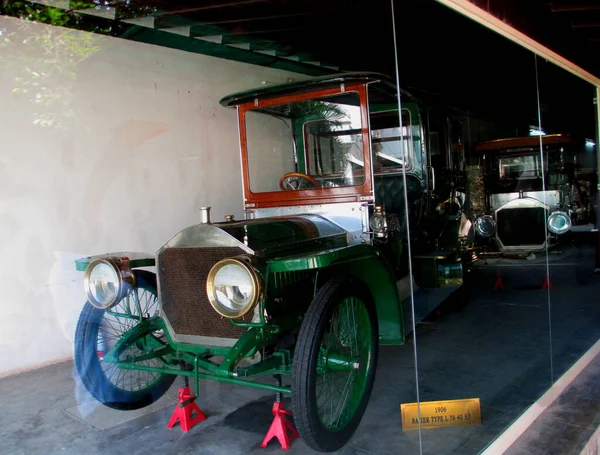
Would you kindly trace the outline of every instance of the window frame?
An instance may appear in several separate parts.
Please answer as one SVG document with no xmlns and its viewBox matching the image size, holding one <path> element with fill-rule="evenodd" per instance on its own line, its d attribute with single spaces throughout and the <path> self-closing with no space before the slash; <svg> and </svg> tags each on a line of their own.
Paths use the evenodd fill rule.
<svg viewBox="0 0 600 455">
<path fill-rule="evenodd" d="M 344 202 L 361 202 L 374 201 L 370 139 L 370 124 L 367 93 L 367 83 L 349 85 L 341 84 L 333 88 L 305 92 L 298 94 L 262 99 L 257 99 L 237 106 L 242 170 L 242 180 L 245 208 L 254 208 L 289 206 Z M 342 94 L 347 94 L 355 91 L 359 96 L 359 104 L 361 116 L 361 129 L 363 156 L 365 167 L 365 177 L 362 185 L 354 186 L 321 188 L 286 191 L 276 191 L 257 193 L 251 192 L 249 180 L 248 153 L 245 116 L 246 112 L 280 104 L 321 98 Z M 306 160 L 306 146 L 304 146 L 305 158 Z"/>
<path fill-rule="evenodd" d="M 409 124 L 407 125 L 403 122 L 400 128 L 408 126 L 409 136 L 408 142 L 409 144 L 409 149 L 406 155 L 409 162 L 409 166 L 401 168 L 398 166 L 386 169 L 377 169 L 373 168 L 373 172 L 375 176 L 382 175 L 388 175 L 401 174 L 405 172 L 410 172 L 414 169 L 415 163 L 415 146 L 414 142 L 417 140 L 412 130 L 414 125 L 412 121 L 412 113 L 410 109 L 402 107 L 400 110 L 400 115 L 404 111 L 408 112 L 409 120 Z M 388 110 L 371 113 L 370 118 L 372 117 L 388 115 L 398 115 L 398 110 Z M 372 129 L 371 130 L 371 142 L 373 142 Z"/>
</svg>

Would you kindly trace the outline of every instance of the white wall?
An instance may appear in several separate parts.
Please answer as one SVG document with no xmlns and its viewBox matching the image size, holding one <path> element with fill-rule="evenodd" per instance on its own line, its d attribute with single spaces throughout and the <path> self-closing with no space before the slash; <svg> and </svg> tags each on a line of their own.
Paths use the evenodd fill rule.
<svg viewBox="0 0 600 455">
<path fill-rule="evenodd" d="M 0 240 L 0 376 L 65 359 L 72 355 L 72 340 L 77 318 L 85 298 L 82 288 L 82 274 L 74 271 L 74 258 L 113 251 L 140 251 L 153 253 L 178 230 L 198 220 L 198 208 L 203 205 L 213 206 L 213 219 L 232 213 L 241 218 L 242 206 L 236 112 L 219 106 L 219 98 L 235 91 L 260 86 L 262 80 L 283 82 L 289 77 L 302 78 L 291 73 L 144 44 L 0 17 Z"/>
</svg>

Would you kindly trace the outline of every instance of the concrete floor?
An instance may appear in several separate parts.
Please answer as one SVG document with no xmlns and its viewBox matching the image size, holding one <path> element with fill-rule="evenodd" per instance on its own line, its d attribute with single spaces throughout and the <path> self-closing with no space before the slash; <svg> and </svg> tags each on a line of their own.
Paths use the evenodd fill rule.
<svg viewBox="0 0 600 455">
<path fill-rule="evenodd" d="M 582 247 L 564 247 L 561 255 L 551 256 L 551 278 L 554 285 L 549 306 L 547 292 L 540 289 L 545 274 L 544 261 L 491 261 L 476 272 L 473 296 L 468 306 L 459 311 L 444 307 L 438 317 L 418 325 L 416 335 L 420 399 L 424 401 L 480 397 L 482 406 L 482 425 L 424 430 L 421 435 L 423 454 L 477 454 L 484 448 L 534 401 L 600 337 L 600 276 L 593 275 L 593 251 Z M 0 454 L 137 454 L 150 453 L 173 454 L 193 453 L 206 454 L 279 453 L 280 449 L 274 441 L 266 450 L 258 447 L 271 422 L 272 395 L 256 390 L 202 381 L 198 403 L 209 418 L 185 435 L 177 428 L 168 431 L 166 425 L 173 409 L 178 383 L 153 407 L 131 413 L 115 411 L 96 404 L 79 383 L 69 362 L 0 380 Z M 419 431 L 402 431 L 399 404 L 417 401 L 414 341 L 410 338 L 406 346 L 381 348 L 376 381 L 367 412 L 354 438 L 340 453 L 347 454 L 419 454 Z M 313 453 L 298 439 L 287 453 L 294 454 Z M 507 291 L 491 291 L 499 269 Z M 560 437 L 569 423 L 557 421 L 557 433 L 546 437 Z M 591 425 L 599 423 L 596 407 L 587 418 Z M 543 419 L 558 419 L 557 414 L 548 414 Z"/>
</svg>

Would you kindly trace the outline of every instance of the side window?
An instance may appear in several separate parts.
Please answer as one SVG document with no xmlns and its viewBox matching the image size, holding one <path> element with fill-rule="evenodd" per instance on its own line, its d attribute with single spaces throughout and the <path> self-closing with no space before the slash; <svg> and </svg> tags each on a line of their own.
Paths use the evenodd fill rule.
<svg viewBox="0 0 600 455">
<path fill-rule="evenodd" d="M 322 103 L 320 110 L 315 111 L 318 115 L 313 115 L 305 117 L 308 121 L 303 125 L 308 174 L 317 180 L 322 187 L 354 186 L 364 184 L 364 166 L 362 124 L 358 95 L 350 92 L 345 98 L 339 97 L 339 102 L 332 102 Z M 313 120 L 309 117 L 318 118 Z M 337 99 L 332 97 L 332 101 Z"/>
<path fill-rule="evenodd" d="M 412 126 L 409 109 L 402 109 L 402 126 L 399 125 L 399 117 L 397 112 L 377 113 L 371 115 L 371 140 L 373 151 L 373 165 L 375 173 L 382 173 L 399 172 L 411 168 L 413 156 L 413 143 Z"/>
<path fill-rule="evenodd" d="M 333 128 L 330 122 L 322 121 L 305 124 L 305 134 L 312 174 L 320 176 L 332 176 L 342 174 L 349 168 L 357 169 L 364 167 L 362 151 L 362 137 L 360 128 L 353 128 L 351 122 L 347 121 L 337 122 Z"/>
</svg>

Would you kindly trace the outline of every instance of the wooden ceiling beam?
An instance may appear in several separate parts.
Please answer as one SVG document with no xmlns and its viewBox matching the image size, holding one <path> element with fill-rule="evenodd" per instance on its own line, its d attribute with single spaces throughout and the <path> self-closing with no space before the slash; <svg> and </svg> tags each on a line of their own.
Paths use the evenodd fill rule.
<svg viewBox="0 0 600 455">
<path fill-rule="evenodd" d="M 317 12 L 313 11 L 307 11 L 303 12 L 287 14 L 283 14 L 266 16 L 258 17 L 246 17 L 234 19 L 221 20 L 215 21 L 209 21 L 203 22 L 207 25 L 237 24 L 247 22 L 253 22 L 270 20 L 279 19 L 284 19 L 293 17 L 297 17 L 315 15 Z M 322 11 L 319 12 L 320 14 Z"/>
<path fill-rule="evenodd" d="M 234 30 L 227 32 L 223 32 L 223 35 L 235 37 L 239 37 L 256 35 L 267 34 L 276 34 L 286 32 L 306 30 L 305 28 L 295 27 L 289 27 L 285 28 L 281 28 L 260 30 L 248 30 L 238 31 Z"/>
<path fill-rule="evenodd" d="M 181 14 L 192 13 L 214 9 L 218 9 L 230 7 L 235 7 L 258 3 L 265 3 L 271 0 L 237 0 L 235 1 L 220 3 L 218 2 L 213 4 L 189 8 L 184 9 L 161 11 L 155 14 L 157 16 L 161 16 Z"/>
<path fill-rule="evenodd" d="M 258 40 L 262 39 L 262 35 L 287 33 L 292 32 L 297 32 L 305 30 L 307 29 L 303 27 L 295 27 L 273 28 L 249 30 L 251 29 L 229 28 L 219 27 L 214 25 L 191 23 L 189 25 L 191 29 L 191 36 L 196 37 L 218 35 L 243 39 L 247 37 L 248 40 Z"/>
<path fill-rule="evenodd" d="M 435 0 L 439 3 L 443 4 L 473 20 L 530 51 L 582 79 L 597 87 L 600 93 L 600 77 L 595 75 L 573 63 L 525 34 L 467 0 Z M 600 110 L 600 102 L 598 106 Z"/>
<path fill-rule="evenodd" d="M 593 28 L 600 27 L 600 20 L 595 20 L 593 21 L 572 21 L 571 23 L 572 27 L 576 29 L 589 28 Z"/>
<path fill-rule="evenodd" d="M 600 4 L 594 1 L 595 2 L 580 2 L 576 3 L 568 2 L 551 2 L 551 10 L 553 13 L 560 12 L 576 12 L 581 11 L 600 10 Z"/>
</svg>

